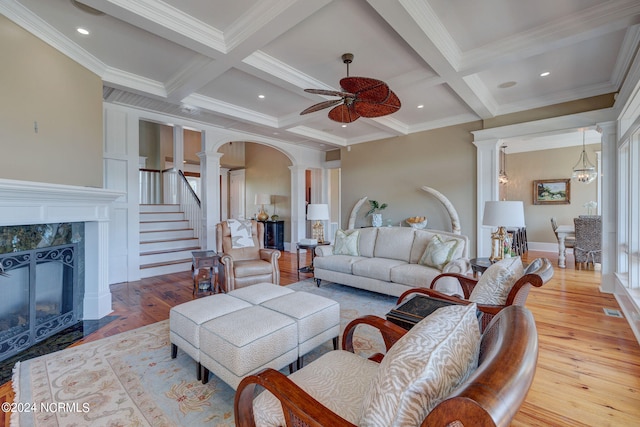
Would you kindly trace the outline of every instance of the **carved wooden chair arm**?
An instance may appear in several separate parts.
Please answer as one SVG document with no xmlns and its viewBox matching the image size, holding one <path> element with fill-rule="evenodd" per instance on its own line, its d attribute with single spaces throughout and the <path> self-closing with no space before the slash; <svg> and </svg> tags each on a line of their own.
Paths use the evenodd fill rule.
<svg viewBox="0 0 640 427">
<path fill-rule="evenodd" d="M 405 299 L 411 295 L 416 294 L 422 294 L 431 297 L 456 303 L 463 304 L 469 304 L 470 302 L 466 300 L 462 299 L 457 296 L 453 295 L 448 295 L 440 292 L 436 290 L 425 288 L 415 288 L 405 291 L 398 299 L 396 304 L 401 304 Z"/>
<path fill-rule="evenodd" d="M 468 299 L 478 281 L 479 280 L 462 274 L 456 273 L 442 273 L 434 278 L 430 285 L 430 289 L 435 289 L 437 281 L 444 277 L 452 277 L 457 279 L 464 293 L 464 299 Z"/>
<path fill-rule="evenodd" d="M 338 415 L 312 397 L 282 373 L 268 368 L 256 374 L 245 377 L 238 386 L 235 396 L 234 408 L 235 422 L 237 427 L 255 427 L 255 421 L 253 411 L 253 403 L 256 386 L 261 386 L 273 394 L 281 402 L 287 426 L 311 426 L 315 427 L 330 426 L 341 426 L 354 427 L 356 426 Z"/>
<path fill-rule="evenodd" d="M 391 346 L 407 332 L 405 329 L 391 322 L 379 317 L 371 315 L 367 315 L 353 320 L 346 327 L 343 334 L 342 349 L 354 353 L 353 340 L 353 335 L 357 325 L 364 324 L 369 325 L 378 329 L 382 335 L 387 352 L 391 347 Z M 382 358 L 379 354 L 371 357 L 370 359 L 379 362 Z"/>
</svg>

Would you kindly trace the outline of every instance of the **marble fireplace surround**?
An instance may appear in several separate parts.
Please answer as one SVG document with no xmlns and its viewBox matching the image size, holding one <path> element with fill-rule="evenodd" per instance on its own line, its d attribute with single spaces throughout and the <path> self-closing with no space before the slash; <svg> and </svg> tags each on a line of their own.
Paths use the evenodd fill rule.
<svg viewBox="0 0 640 427">
<path fill-rule="evenodd" d="M 99 319 L 112 312 L 112 300 L 108 282 L 108 274 L 109 248 L 108 250 L 110 204 L 117 199 L 126 197 L 125 193 L 96 188 L 13 180 L 0 179 L 0 226 L 12 226 L 72 222 L 83 222 L 85 231 L 85 274 L 84 281 L 85 285 L 83 305 L 83 320 Z"/>
</svg>

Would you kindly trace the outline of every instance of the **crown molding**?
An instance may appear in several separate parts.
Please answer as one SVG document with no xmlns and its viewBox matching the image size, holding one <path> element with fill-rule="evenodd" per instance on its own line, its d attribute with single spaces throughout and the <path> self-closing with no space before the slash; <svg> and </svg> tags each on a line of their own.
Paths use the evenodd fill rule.
<svg viewBox="0 0 640 427">
<path fill-rule="evenodd" d="M 297 2 L 299 0 L 261 0 L 229 26 L 224 33 L 227 49 L 230 51 L 240 45 L 258 31 L 271 21 Z"/>
<path fill-rule="evenodd" d="M 127 91 L 136 91 L 166 98 L 167 94 L 164 85 L 160 82 L 145 78 L 135 74 L 111 67 L 108 66 L 102 77 L 104 83 L 108 83 L 120 87 L 126 88 Z"/>
<path fill-rule="evenodd" d="M 203 22 L 164 2 L 155 0 L 106 0 L 111 4 L 172 31 L 196 42 L 202 45 L 223 53 L 228 53 L 229 49 L 226 44 L 223 32 Z"/>
<path fill-rule="evenodd" d="M 339 90 L 305 74 L 299 70 L 290 66 L 283 62 L 261 51 L 257 51 L 245 58 L 242 62 L 270 75 L 287 82 L 299 88 L 306 88 L 311 87 L 329 90 Z"/>
<path fill-rule="evenodd" d="M 183 103 L 209 110 L 231 117 L 235 119 L 249 122 L 253 124 L 260 124 L 274 128 L 278 128 L 278 122 L 275 117 L 260 113 L 235 105 L 198 94 L 193 94 L 183 99 Z"/>
</svg>

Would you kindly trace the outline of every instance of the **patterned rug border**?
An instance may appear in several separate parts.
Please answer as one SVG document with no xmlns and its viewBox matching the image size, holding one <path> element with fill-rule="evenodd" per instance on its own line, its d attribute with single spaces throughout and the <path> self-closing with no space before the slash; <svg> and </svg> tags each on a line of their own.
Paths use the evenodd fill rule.
<svg viewBox="0 0 640 427">
<path fill-rule="evenodd" d="M 15 412 L 11 416 L 11 426 L 71 425 L 72 420 L 88 422 L 105 422 L 122 419 L 123 408 L 131 412 L 139 425 L 169 426 L 179 424 L 233 426 L 233 390 L 213 375 L 206 387 L 196 380 L 193 370 L 195 363 L 185 352 L 178 351 L 178 358 L 169 360 L 169 320 L 158 322 L 91 342 L 17 363 L 13 371 L 14 402 L 26 404 L 21 398 L 49 402 L 81 402 L 84 395 L 76 390 L 95 391 L 94 399 L 121 400 L 125 403 L 111 402 L 102 406 L 97 405 L 96 413 L 83 416 L 70 414 L 28 414 Z M 335 299 L 341 304 L 341 334 L 348 322 L 364 314 L 375 314 L 382 317 L 394 306 L 396 298 L 334 283 L 325 282 L 317 288 L 312 278 L 289 285 L 292 289 L 316 294 Z M 356 340 L 364 357 L 379 351 L 380 342 L 364 329 Z M 333 347 L 327 342 L 305 356 L 305 365 Z M 96 362 L 107 370 L 104 378 L 97 374 Z M 62 353 L 67 364 L 58 358 Z M 100 388 L 99 381 L 109 383 Z M 179 399 L 183 396 L 187 397 L 184 402 Z M 97 350 L 106 350 L 106 355 Z M 105 378 L 111 378 L 110 384 Z"/>
</svg>

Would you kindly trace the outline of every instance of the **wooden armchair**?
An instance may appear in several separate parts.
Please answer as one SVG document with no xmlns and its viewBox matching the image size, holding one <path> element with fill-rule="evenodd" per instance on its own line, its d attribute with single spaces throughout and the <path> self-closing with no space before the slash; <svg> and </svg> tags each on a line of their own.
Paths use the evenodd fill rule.
<svg viewBox="0 0 640 427">
<path fill-rule="evenodd" d="M 251 224 L 251 237 L 253 241 L 253 247 L 234 248 L 230 228 L 226 221 L 216 224 L 216 250 L 221 255 L 221 261 L 223 265 L 225 278 L 224 291 L 228 292 L 238 288 L 263 282 L 279 284 L 280 280 L 280 273 L 278 261 L 281 255 L 280 250 L 264 248 L 264 224 L 252 219 Z"/>
<path fill-rule="evenodd" d="M 510 306 L 500 312 L 491 322 L 481 337 L 480 343 L 478 365 L 462 383 L 417 421 L 423 426 L 508 426 L 524 400 L 533 380 L 537 361 L 538 347 L 537 333 L 533 316 L 525 307 Z M 295 377 L 296 381 L 275 370 L 268 369 L 257 374 L 244 378 L 237 389 L 234 408 L 236 425 L 242 427 L 255 426 L 254 399 L 257 385 L 269 391 L 281 405 L 286 426 L 355 426 L 358 420 L 347 421 L 326 405 L 341 405 L 341 399 L 327 397 L 328 403 L 315 391 L 317 400 L 305 391 L 304 374 Z M 365 316 L 350 323 L 344 331 L 343 350 L 353 352 L 353 333 L 357 325 L 364 324 L 378 328 L 382 334 L 388 351 L 407 331 L 392 323 L 374 316 Z M 345 387 L 353 388 L 358 381 L 358 373 L 347 370 L 340 378 Z M 319 359 L 302 368 L 299 372 L 318 370 L 314 365 Z M 384 356 L 371 356 L 378 363 Z"/>
<path fill-rule="evenodd" d="M 551 279 L 554 271 L 553 266 L 549 259 L 545 258 L 538 258 L 528 265 L 521 277 L 517 279 L 507 296 L 504 304 L 497 305 L 489 304 L 477 304 L 477 308 L 483 313 L 482 318 L 482 326 L 484 330 L 494 316 L 507 306 L 516 305 L 524 306 L 530 290 L 533 287 L 540 287 Z M 398 304 L 400 304 L 408 297 L 413 294 L 418 293 L 461 304 L 469 304 L 474 302 L 471 296 L 475 287 L 479 280 L 468 276 L 454 273 L 443 273 L 436 277 L 431 283 L 430 288 L 415 288 L 405 291 L 398 299 Z M 464 294 L 465 295 L 448 295 L 436 290 L 439 281 L 445 278 L 453 278 L 457 280 Z"/>
</svg>

